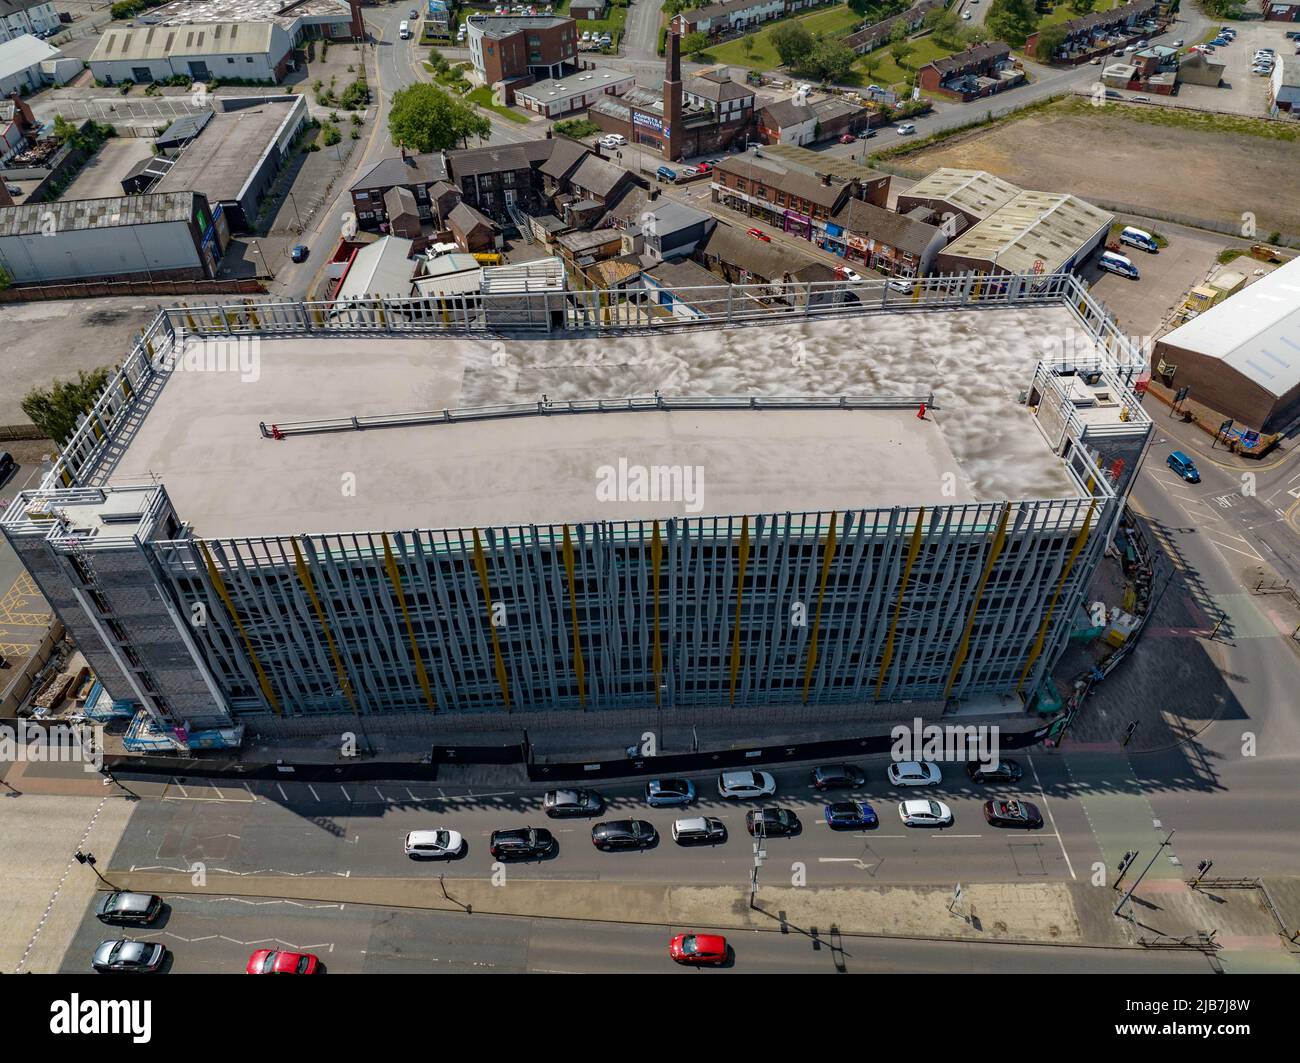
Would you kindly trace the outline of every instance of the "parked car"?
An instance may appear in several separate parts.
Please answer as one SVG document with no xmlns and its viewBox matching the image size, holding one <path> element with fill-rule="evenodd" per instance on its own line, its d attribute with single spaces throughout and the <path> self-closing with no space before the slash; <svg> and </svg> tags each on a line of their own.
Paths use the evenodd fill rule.
<svg viewBox="0 0 1300 1063">
<path fill-rule="evenodd" d="M 895 787 L 911 787 L 937 785 L 942 781 L 942 775 L 938 766 L 930 762 L 900 761 L 902 762 L 891 762 L 887 770 L 888 781 Z"/>
<path fill-rule="evenodd" d="M 2 485 L 6 480 L 17 468 L 17 463 L 10 453 L 6 451 L 0 451 L 0 485 Z"/>
<path fill-rule="evenodd" d="M 935 800 L 909 800 L 900 802 L 899 807 L 900 818 L 905 826 L 913 827 L 934 826 L 945 827 L 953 824 L 953 816 L 951 809 L 943 802 Z"/>
<path fill-rule="evenodd" d="M 728 836 L 727 829 L 720 819 L 709 817 L 675 819 L 671 830 L 673 839 L 678 845 L 713 844 L 725 842 Z"/>
<path fill-rule="evenodd" d="M 846 764 L 835 764 L 831 765 L 819 765 L 811 771 L 811 783 L 816 790 L 823 791 L 834 789 L 859 787 L 865 784 L 867 774 L 856 767 Z"/>
<path fill-rule="evenodd" d="M 155 973 L 162 967 L 167 953 L 163 945 L 153 942 L 143 942 L 126 939 L 103 941 L 95 950 L 92 957 L 92 968 L 99 973 Z"/>
<path fill-rule="evenodd" d="M 656 172 L 657 177 L 667 181 L 674 182 L 677 180 L 677 172 L 665 165 L 660 165 Z"/>
<path fill-rule="evenodd" d="M 669 949 L 670 956 L 675 962 L 693 965 L 709 965 L 725 963 L 728 957 L 728 945 L 725 937 L 720 935 L 688 933 L 676 935 L 671 939 Z"/>
<path fill-rule="evenodd" d="M 244 972 L 251 975 L 276 974 L 307 975 L 318 973 L 320 960 L 314 954 L 260 949 L 251 954 Z"/>
<path fill-rule="evenodd" d="M 746 826 L 749 834 L 756 835 L 761 831 L 764 836 L 786 836 L 798 833 L 802 827 L 795 811 L 783 807 L 769 806 L 758 809 L 753 809 L 746 813 Z"/>
<path fill-rule="evenodd" d="M 853 282 L 863 282 L 863 277 L 850 267 L 844 266 L 835 267 L 835 273 L 837 278 Z"/>
<path fill-rule="evenodd" d="M 776 781 L 770 773 L 750 770 L 728 770 L 720 773 L 718 780 L 718 793 L 723 798 L 737 799 L 769 797 L 776 793 Z"/>
<path fill-rule="evenodd" d="M 1172 42 L 1171 43 L 1170 47 L 1177 48 L 1183 47 L 1185 43 L 1183 39 L 1177 39 Z"/>
<path fill-rule="evenodd" d="M 701 162 L 695 167 L 700 174 L 707 174 L 712 172 L 713 167 L 711 163 L 707 162 Z"/>
<path fill-rule="evenodd" d="M 658 838 L 656 830 L 649 822 L 641 820 L 619 820 L 599 823 L 592 828 L 592 839 L 594 846 L 605 851 L 624 849 L 644 849 L 657 844 Z"/>
<path fill-rule="evenodd" d="M 1103 270 L 1135 280 L 1140 279 L 1140 272 L 1134 263 L 1124 255 L 1109 251 L 1103 251 L 1097 263 Z"/>
<path fill-rule="evenodd" d="M 1119 240 L 1121 244 L 1125 244 L 1139 248 L 1150 253 L 1158 253 L 1160 247 L 1152 234 L 1146 231 L 1130 226 L 1126 226 L 1120 231 Z"/>
<path fill-rule="evenodd" d="M 770 236 L 756 228 L 749 228 L 747 231 L 747 235 L 765 242 L 770 242 Z"/>
<path fill-rule="evenodd" d="M 972 17 L 972 13 L 969 11 L 964 11 L 961 16 L 961 20 L 970 20 Z"/>
<path fill-rule="evenodd" d="M 996 799 L 984 802 L 984 815 L 987 822 L 992 826 L 1032 829 L 1040 829 L 1043 825 L 1043 819 L 1036 805 L 1017 799 Z"/>
<path fill-rule="evenodd" d="M 558 844 L 549 829 L 525 827 L 513 829 L 494 831 L 490 838 L 489 853 L 496 859 L 535 859 L 543 857 L 553 852 Z"/>
<path fill-rule="evenodd" d="M 1018 761 L 1006 759 L 1001 759 L 996 764 L 990 765 L 977 761 L 972 761 L 965 766 L 968 777 L 972 782 L 981 783 L 1001 783 L 1018 781 L 1023 775 L 1023 769 Z"/>
<path fill-rule="evenodd" d="M 913 134 L 917 131 L 914 123 L 908 122 L 904 122 L 897 126 L 897 131 L 898 135 L 908 135 Z"/>
<path fill-rule="evenodd" d="M 604 808 L 604 801 L 600 794 L 594 791 L 585 789 L 567 789 L 547 791 L 543 798 L 543 810 L 548 817 L 560 818 L 598 814 Z"/>
<path fill-rule="evenodd" d="M 1101 65 L 1101 58 L 1096 56 L 1095 56 L 1089 61 L 1091 65 Z"/>
<path fill-rule="evenodd" d="M 146 893 L 115 891 L 101 894 L 95 909 L 96 917 L 103 922 L 113 924 L 147 925 L 153 922 L 161 912 L 163 902 L 159 896 Z"/>
<path fill-rule="evenodd" d="M 412 8 L 409 12 L 408 16 L 409 20 L 414 21 L 419 18 L 419 13 L 418 9 Z"/>
<path fill-rule="evenodd" d="M 1191 458 L 1183 452 L 1176 450 L 1167 457 L 1167 465 L 1185 482 L 1196 484 L 1202 482 L 1199 472 Z"/>
<path fill-rule="evenodd" d="M 294 246 L 291 250 L 290 256 L 292 261 L 296 263 L 301 263 L 307 259 L 309 252 L 309 248 L 305 245 L 300 244 Z"/>
<path fill-rule="evenodd" d="M 824 810 L 827 825 L 832 829 L 859 829 L 878 826 L 878 818 L 873 808 L 865 802 L 851 801 L 844 801 L 827 804 Z"/>
<path fill-rule="evenodd" d="M 838 142 L 846 145 L 856 143 L 857 137 L 851 133 L 846 132 L 840 136 Z"/>
<path fill-rule="evenodd" d="M 680 779 L 655 779 L 647 782 L 645 788 L 645 800 L 652 807 L 668 807 L 685 805 L 694 802 L 696 795 L 694 784 L 688 780 Z"/>
<path fill-rule="evenodd" d="M 681 172 L 682 176 L 687 177 L 691 177 L 698 176 L 701 172 L 697 166 L 686 166 Z"/>
<path fill-rule="evenodd" d="M 626 139 L 623 135 L 616 133 L 610 133 L 601 138 L 601 143 L 607 147 L 614 148 L 623 146 L 627 143 Z"/>
<path fill-rule="evenodd" d="M 448 858 L 460 855 L 466 846 L 463 837 L 459 832 L 445 829 L 429 829 L 409 832 L 405 837 L 404 850 L 407 856 L 413 859 L 430 858 Z"/>
<path fill-rule="evenodd" d="M 887 283 L 888 288 L 903 294 L 912 294 L 914 287 L 913 282 L 904 278 L 892 278 Z"/>
</svg>

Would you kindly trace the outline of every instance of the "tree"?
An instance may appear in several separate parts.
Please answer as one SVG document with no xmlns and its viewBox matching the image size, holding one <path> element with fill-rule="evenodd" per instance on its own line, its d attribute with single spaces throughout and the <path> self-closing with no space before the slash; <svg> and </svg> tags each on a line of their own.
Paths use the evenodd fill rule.
<svg viewBox="0 0 1300 1063">
<path fill-rule="evenodd" d="M 834 82 L 844 79 L 849 73 L 856 56 L 852 50 L 838 40 L 818 35 L 810 52 L 800 65 L 800 71 L 825 82 Z"/>
<path fill-rule="evenodd" d="M 426 153 L 449 149 L 473 136 L 484 138 L 490 134 L 490 122 L 472 107 L 427 83 L 417 83 L 398 90 L 393 96 L 389 117 L 389 130 L 393 143 L 417 152 Z"/>
<path fill-rule="evenodd" d="M 696 57 L 707 48 L 709 41 L 707 34 L 697 31 L 686 34 L 682 41 L 681 50 L 683 54 Z"/>
<path fill-rule="evenodd" d="M 929 28 L 937 42 L 949 46 L 955 45 L 959 39 L 961 23 L 956 14 L 952 10 L 934 9 L 925 14 L 923 24 Z"/>
<path fill-rule="evenodd" d="M 1065 40 L 1067 35 L 1064 27 L 1058 24 L 1046 27 L 1039 31 L 1035 52 L 1035 58 L 1044 63 L 1050 63 L 1055 55 L 1056 51 Z"/>
<path fill-rule="evenodd" d="M 1032 0 L 992 0 L 985 21 L 985 26 L 994 37 L 1001 40 L 1014 47 L 1021 47 L 1036 27 L 1039 17 Z"/>
<path fill-rule="evenodd" d="M 754 34 L 751 32 L 747 32 L 742 39 L 742 50 L 747 58 L 751 56 L 755 46 Z"/>
<path fill-rule="evenodd" d="M 897 64 L 902 66 L 906 57 L 914 51 L 915 47 L 911 41 L 904 39 L 893 41 L 890 45 L 890 52 Z"/>
<path fill-rule="evenodd" d="M 811 52 L 815 41 L 811 33 L 796 22 L 787 22 L 776 25 L 769 33 L 769 38 L 783 65 L 793 68 L 798 66 Z"/>
<path fill-rule="evenodd" d="M 1096 7 L 1096 0 L 1069 0 L 1069 5 L 1072 11 L 1078 15 L 1084 15 L 1089 13 Z"/>
<path fill-rule="evenodd" d="M 84 370 L 79 371 L 77 381 L 61 381 L 56 378 L 48 389 L 33 388 L 22 400 L 21 407 L 24 412 L 44 435 L 62 445 L 76 429 L 78 417 L 93 405 L 106 383 L 109 370 L 104 366 L 88 373 Z"/>
</svg>

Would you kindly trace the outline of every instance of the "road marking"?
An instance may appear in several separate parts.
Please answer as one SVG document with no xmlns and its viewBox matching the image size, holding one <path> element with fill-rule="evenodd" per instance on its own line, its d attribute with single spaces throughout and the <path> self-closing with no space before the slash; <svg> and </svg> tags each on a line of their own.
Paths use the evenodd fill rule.
<svg viewBox="0 0 1300 1063">
<path fill-rule="evenodd" d="M 972 839 L 981 838 L 983 834 L 969 834 L 965 835 L 955 834 L 945 834 L 941 827 L 939 832 L 931 835 L 931 837 L 937 839 L 943 837 L 957 839 Z"/>
<path fill-rule="evenodd" d="M 1248 547 L 1245 551 L 1237 547 L 1229 546 L 1210 537 L 1210 542 L 1217 548 L 1232 551 L 1257 561 L 1264 561 L 1263 557 L 1248 544 L 1243 538 L 1239 540 Z M 1208 538 L 1211 534 L 1210 531 L 1204 532 Z M 1232 536 L 1232 538 L 1240 538 L 1238 537 Z M 1220 532 L 1219 534 L 1228 534 Z"/>
<path fill-rule="evenodd" d="M 346 789 L 341 783 L 340 785 L 340 790 L 342 791 L 344 799 L 351 802 L 351 798 Z"/>
<path fill-rule="evenodd" d="M 282 785 L 277 782 L 276 787 L 280 795 L 281 799 L 287 803 L 288 799 L 287 795 Z"/>
<path fill-rule="evenodd" d="M 1027 756 L 1041 800 L 1050 820 L 1054 834 L 1059 844 L 1072 878 L 1077 881 L 1077 876 L 1074 870 L 1069 856 L 1054 819 L 1054 815 L 1048 802 L 1035 766 L 1032 756 Z"/>
<path fill-rule="evenodd" d="M 315 800 L 320 801 L 321 799 L 311 784 L 308 784 L 307 788 Z"/>
</svg>

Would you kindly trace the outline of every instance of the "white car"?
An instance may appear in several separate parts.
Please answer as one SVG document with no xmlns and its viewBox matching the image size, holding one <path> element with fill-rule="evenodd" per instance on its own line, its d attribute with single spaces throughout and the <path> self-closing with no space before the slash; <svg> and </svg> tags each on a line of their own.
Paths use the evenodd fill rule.
<svg viewBox="0 0 1300 1063">
<path fill-rule="evenodd" d="M 1174 48 L 1179 48 L 1183 47 L 1185 43 L 1183 39 L 1177 39 L 1172 42 L 1170 46 Z"/>
<path fill-rule="evenodd" d="M 953 813 L 946 803 L 930 799 L 901 801 L 899 805 L 900 818 L 904 825 L 911 827 L 932 826 L 945 827 L 953 824 Z"/>
<path fill-rule="evenodd" d="M 936 785 L 942 781 L 941 771 L 934 763 L 926 762 L 901 761 L 903 762 L 892 762 L 887 769 L 887 776 L 890 783 L 897 787 L 908 787 Z"/>
<path fill-rule="evenodd" d="M 681 172 L 681 176 L 686 177 L 691 177 L 696 176 L 701 172 L 697 166 L 685 166 Z"/>
<path fill-rule="evenodd" d="M 608 148 L 613 148 L 620 147 L 626 144 L 626 140 L 623 135 L 615 133 L 611 133 L 604 136 L 601 140 L 601 144 Z"/>
<path fill-rule="evenodd" d="M 592 35 L 590 31 L 583 31 L 581 38 L 582 41 L 587 42 L 591 41 Z"/>
<path fill-rule="evenodd" d="M 913 290 L 914 286 L 912 282 L 903 278 L 893 278 L 886 283 L 888 288 L 903 294 L 911 294 Z"/>
<path fill-rule="evenodd" d="M 774 796 L 776 792 L 776 783 L 774 777 L 769 773 L 761 771 L 741 770 L 721 771 L 718 780 L 718 792 L 721 797 L 734 799 L 757 798 Z"/>
<path fill-rule="evenodd" d="M 839 279 L 855 283 L 863 282 L 863 277 L 850 267 L 844 266 L 835 268 Z"/>
<path fill-rule="evenodd" d="M 415 830 L 405 836 L 404 851 L 410 859 L 430 858 L 449 858 L 459 855 L 465 847 L 463 836 L 459 832 L 445 829 Z"/>
<path fill-rule="evenodd" d="M 898 135 L 909 135 L 916 132 L 916 128 L 914 124 L 909 122 L 901 123 L 897 128 Z"/>
<path fill-rule="evenodd" d="M 962 20 L 969 20 L 973 17 L 970 11 L 964 11 L 961 16 Z"/>
</svg>

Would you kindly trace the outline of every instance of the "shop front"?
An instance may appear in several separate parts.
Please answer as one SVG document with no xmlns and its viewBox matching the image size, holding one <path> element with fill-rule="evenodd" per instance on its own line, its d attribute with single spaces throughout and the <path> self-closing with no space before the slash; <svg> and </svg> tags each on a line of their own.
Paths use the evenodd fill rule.
<svg viewBox="0 0 1300 1063">
<path fill-rule="evenodd" d="M 783 227 L 785 231 L 809 240 L 812 238 L 812 218 L 791 210 L 786 210 L 783 219 Z"/>
</svg>

